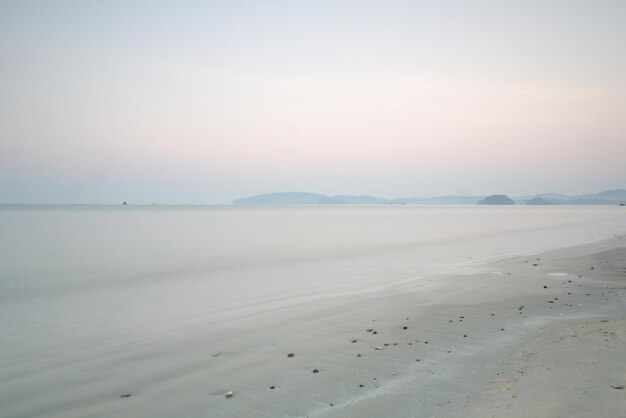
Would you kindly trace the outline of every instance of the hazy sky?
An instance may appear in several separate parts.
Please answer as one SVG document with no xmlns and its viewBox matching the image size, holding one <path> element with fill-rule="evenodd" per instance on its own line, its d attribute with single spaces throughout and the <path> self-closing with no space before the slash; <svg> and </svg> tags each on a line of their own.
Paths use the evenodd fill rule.
<svg viewBox="0 0 626 418">
<path fill-rule="evenodd" d="M 584 193 L 626 187 L 626 1 L 503 1 L 295 1 L 4 1 L 0 1 L 0 202 L 103 203 L 110 202 L 227 203 L 235 197 L 274 191 L 308 191 L 329 194 L 373 194 L 385 197 L 506 193 L 512 195 L 546 192 Z"/>
</svg>

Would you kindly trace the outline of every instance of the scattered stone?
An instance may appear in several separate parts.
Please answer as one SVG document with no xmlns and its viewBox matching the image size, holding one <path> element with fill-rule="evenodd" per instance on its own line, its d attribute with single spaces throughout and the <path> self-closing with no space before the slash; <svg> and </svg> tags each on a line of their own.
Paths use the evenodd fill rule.
<svg viewBox="0 0 626 418">
<path fill-rule="evenodd" d="M 463 337 L 467 338 L 467 335 L 465 334 L 464 333 Z"/>
<path fill-rule="evenodd" d="M 359 384 L 359 387 L 363 388 L 365 386 L 363 384 Z"/>
<path fill-rule="evenodd" d="M 296 355 L 293 353 L 289 353 L 288 352 L 287 357 L 292 358 Z"/>
<path fill-rule="evenodd" d="M 377 334 L 377 331 L 374 331 L 371 333 L 376 334 Z"/>
<path fill-rule="evenodd" d="M 404 325 L 403 330 L 407 330 L 408 328 L 409 327 L 405 326 Z"/>
<path fill-rule="evenodd" d="M 120 396 L 120 398 L 128 398 L 132 395 L 129 393 L 122 393 Z"/>
<path fill-rule="evenodd" d="M 358 352 L 357 357 L 362 357 L 362 355 L 363 354 L 359 353 Z"/>
<path fill-rule="evenodd" d="M 539 265 L 535 263 L 534 262 L 533 266 L 536 267 Z"/>
<path fill-rule="evenodd" d="M 546 289 L 549 287 L 546 285 L 544 285 L 543 288 Z"/>
<path fill-rule="evenodd" d="M 275 386 L 270 386 L 270 389 L 273 390 L 275 389 Z"/>
<path fill-rule="evenodd" d="M 371 329 L 367 329 L 366 332 L 373 332 L 373 329 L 369 328 Z"/>
<path fill-rule="evenodd" d="M 350 342 L 355 343 L 357 343 L 357 341 L 358 340 L 354 339 Z"/>
<path fill-rule="evenodd" d="M 312 372 L 316 374 L 317 373 L 319 373 L 319 370 L 317 369 L 313 369 Z"/>
<path fill-rule="evenodd" d="M 227 391 L 229 392 L 226 392 L 224 396 L 225 396 L 226 399 L 229 399 L 233 397 L 234 395 L 235 394 L 231 391 Z"/>
<path fill-rule="evenodd" d="M 615 385 L 611 384 L 610 386 L 615 389 L 616 389 L 620 390 L 624 388 L 624 386 L 622 385 Z"/>
<path fill-rule="evenodd" d="M 219 357 L 220 355 L 220 353 L 218 352 L 214 353 L 211 355 L 214 357 Z"/>
</svg>

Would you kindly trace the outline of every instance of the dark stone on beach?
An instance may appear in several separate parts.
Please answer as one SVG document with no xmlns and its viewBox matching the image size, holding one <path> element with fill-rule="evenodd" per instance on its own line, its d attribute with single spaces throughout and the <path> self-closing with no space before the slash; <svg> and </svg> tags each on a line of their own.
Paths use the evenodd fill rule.
<svg viewBox="0 0 626 418">
<path fill-rule="evenodd" d="M 313 371 L 313 373 L 317 373 L 320 371 L 317 369 L 313 369 L 312 373 Z"/>
<path fill-rule="evenodd" d="M 128 398 L 132 395 L 129 393 L 122 393 L 120 396 L 120 398 Z"/>
<path fill-rule="evenodd" d="M 359 387 L 363 388 L 365 386 L 363 384 L 359 384 Z"/>
<path fill-rule="evenodd" d="M 366 332 L 371 332 L 374 330 L 370 328 L 371 329 L 367 329 Z"/>
<path fill-rule="evenodd" d="M 535 266 L 535 267 L 539 265 L 535 263 L 532 265 Z"/>
<path fill-rule="evenodd" d="M 407 330 L 408 328 L 409 327 L 405 326 L 404 325 L 403 330 Z"/>
<path fill-rule="evenodd" d="M 287 357 L 292 358 L 293 358 L 295 354 L 293 353 L 289 353 L 288 352 Z"/>
<path fill-rule="evenodd" d="M 464 334 L 463 337 L 467 338 L 466 337 L 468 336 Z"/>
<path fill-rule="evenodd" d="M 546 289 L 549 287 L 545 285 L 544 284 L 543 288 Z"/>
<path fill-rule="evenodd" d="M 611 384 L 610 386 L 615 389 L 616 389 L 620 390 L 624 388 L 624 386 L 622 385 L 615 385 Z"/>
<path fill-rule="evenodd" d="M 350 342 L 355 343 L 357 343 L 357 341 L 358 340 L 354 339 Z"/>
<path fill-rule="evenodd" d="M 271 391 L 272 390 L 275 389 L 275 386 L 270 386 Z"/>
<path fill-rule="evenodd" d="M 373 331 L 372 334 L 377 334 L 377 331 Z"/>
</svg>

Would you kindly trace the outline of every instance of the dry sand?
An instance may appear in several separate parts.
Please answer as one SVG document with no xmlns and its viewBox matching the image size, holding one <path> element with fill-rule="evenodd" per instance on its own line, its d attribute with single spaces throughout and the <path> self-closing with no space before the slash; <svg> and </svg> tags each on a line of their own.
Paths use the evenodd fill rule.
<svg viewBox="0 0 626 418">
<path fill-rule="evenodd" d="M 127 343 L 120 344 L 119 332 L 100 322 L 93 330 L 93 339 L 84 336 L 77 345 L 63 346 L 66 336 L 57 341 L 49 334 L 49 348 L 24 347 L 19 356 L 2 358 L 0 380 L 0 416 L 5 417 L 489 417 L 626 417 L 626 390 L 611 387 L 626 386 L 626 239 L 617 236 L 606 241 L 544 253 L 468 265 L 463 272 L 413 281 L 352 297 L 347 301 L 338 290 L 333 296 L 302 307 L 277 303 L 275 310 L 250 318 L 236 310 L 225 314 L 228 319 L 208 329 L 173 323 L 167 339 L 151 334 L 150 322 L 126 324 Z M 22 332 L 38 332 L 36 322 Z M 110 334 L 110 343 L 102 342 Z"/>
</svg>

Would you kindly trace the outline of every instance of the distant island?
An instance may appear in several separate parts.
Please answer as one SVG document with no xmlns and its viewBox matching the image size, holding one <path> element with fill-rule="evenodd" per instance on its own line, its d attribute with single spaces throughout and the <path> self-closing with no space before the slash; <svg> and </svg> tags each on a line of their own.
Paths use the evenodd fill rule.
<svg viewBox="0 0 626 418">
<path fill-rule="evenodd" d="M 233 205 L 474 205 L 479 204 L 494 205 L 509 205 L 513 204 L 524 205 L 615 205 L 626 204 L 626 189 L 615 189 L 593 194 L 571 196 L 563 194 L 551 193 L 515 197 L 511 198 L 502 194 L 487 196 L 464 196 L 452 195 L 428 197 L 411 197 L 390 199 L 365 195 L 334 195 L 330 196 L 322 194 L 302 192 L 279 192 L 263 194 L 233 200 Z"/>
<path fill-rule="evenodd" d="M 492 195 L 486 197 L 478 202 L 478 204 L 483 205 L 515 205 L 515 202 L 507 196 L 505 195 Z"/>
</svg>

